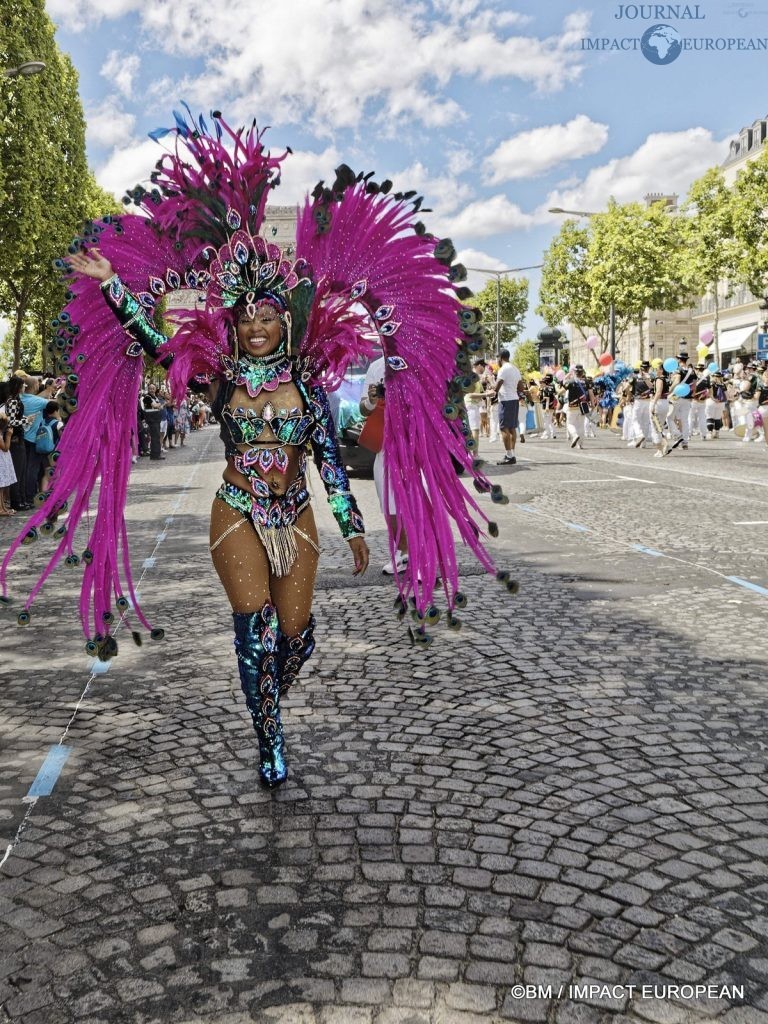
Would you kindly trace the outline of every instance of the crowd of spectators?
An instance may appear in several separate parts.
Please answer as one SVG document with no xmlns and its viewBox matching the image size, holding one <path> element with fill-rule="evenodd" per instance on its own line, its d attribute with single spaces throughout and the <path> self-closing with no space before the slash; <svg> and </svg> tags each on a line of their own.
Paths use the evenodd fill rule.
<svg viewBox="0 0 768 1024">
<path fill-rule="evenodd" d="M 48 456 L 54 451 L 62 426 L 60 395 L 64 403 L 70 400 L 65 381 L 42 377 L 32 377 L 18 370 L 9 380 L 0 384 L 0 430 L 2 437 L 0 448 L 0 515 L 11 515 L 31 509 L 36 495 L 47 488 Z"/>
<path fill-rule="evenodd" d="M 199 430 L 210 422 L 211 408 L 201 397 L 189 392 L 178 404 L 165 388 L 153 382 L 146 382 L 140 394 L 137 418 L 139 431 L 138 442 L 138 454 L 133 458 L 146 457 L 155 462 L 167 458 L 164 453 L 184 446 L 186 438 L 191 431 Z"/>
<path fill-rule="evenodd" d="M 0 383 L 0 516 L 12 516 L 32 509 L 37 495 L 46 491 L 49 485 L 49 455 L 55 450 L 61 430 L 66 428 L 62 411 L 72 411 L 75 399 L 66 379 L 30 375 L 18 369 L 8 380 Z M 143 457 L 156 461 L 165 459 L 164 453 L 184 446 L 188 434 L 205 426 L 210 419 L 210 407 L 201 397 L 190 392 L 177 404 L 163 386 L 147 380 L 142 387 L 138 405 L 136 449 L 133 462 Z"/>
</svg>

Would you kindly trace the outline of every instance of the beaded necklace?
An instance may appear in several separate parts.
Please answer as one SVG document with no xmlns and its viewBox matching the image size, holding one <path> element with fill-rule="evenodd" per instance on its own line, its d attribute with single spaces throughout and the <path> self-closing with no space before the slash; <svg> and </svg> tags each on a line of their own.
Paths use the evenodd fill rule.
<svg viewBox="0 0 768 1024">
<path fill-rule="evenodd" d="M 242 355 L 237 364 L 234 379 L 234 385 L 245 386 L 250 397 L 255 398 L 262 390 L 269 391 L 275 391 L 281 383 L 287 383 L 291 381 L 293 376 L 293 366 L 291 361 L 284 350 L 262 357 L 257 357 L 249 355 Z"/>
</svg>

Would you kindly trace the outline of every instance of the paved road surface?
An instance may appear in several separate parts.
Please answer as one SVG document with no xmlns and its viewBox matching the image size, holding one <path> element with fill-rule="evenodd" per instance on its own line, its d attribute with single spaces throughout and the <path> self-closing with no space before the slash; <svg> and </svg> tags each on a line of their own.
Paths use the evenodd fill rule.
<svg viewBox="0 0 768 1024">
<path fill-rule="evenodd" d="M 36 1024 L 300 1022 L 304 1024 L 471 1024 L 497 1020 L 587 1024 L 604 1020 L 681 1024 L 713 1018 L 735 1024 L 768 1023 L 768 785 L 766 763 L 768 451 L 723 439 L 659 461 L 603 432 L 582 454 L 558 442 L 527 442 L 517 467 L 491 470 L 513 501 L 493 511 L 502 531 L 493 551 L 522 583 L 516 598 L 465 562 L 468 604 L 460 634 L 438 627 L 432 649 L 413 649 L 392 612 L 393 584 L 378 573 L 387 548 L 370 481 L 355 482 L 369 526 L 374 568 L 359 582 L 321 496 L 316 503 L 324 548 L 317 598 L 318 650 L 285 713 L 292 776 L 272 794 L 257 783 L 254 739 L 237 688 L 228 609 L 209 563 L 206 519 L 222 463 L 214 429 L 206 429 L 160 466 L 136 466 L 128 516 L 145 608 L 168 638 L 138 650 L 120 635 L 120 654 L 107 673 L 93 677 L 71 609 L 79 572 L 61 568 L 25 631 L 6 612 L 0 635 L 0 856 L 11 847 L 0 873 L 0 1021 Z M 70 753 L 51 795 L 23 802 L 48 751 L 62 740 Z M 43 560 L 43 542 L 24 550 L 15 578 Z"/>
</svg>

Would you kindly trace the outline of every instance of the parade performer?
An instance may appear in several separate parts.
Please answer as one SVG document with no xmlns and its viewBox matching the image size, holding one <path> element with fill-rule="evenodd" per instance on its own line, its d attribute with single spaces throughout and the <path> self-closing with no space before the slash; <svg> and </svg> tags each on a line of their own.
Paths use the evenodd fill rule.
<svg viewBox="0 0 768 1024">
<path fill-rule="evenodd" d="M 710 394 L 710 381 L 709 376 L 706 372 L 706 364 L 699 362 L 696 367 L 696 378 L 692 384 L 691 407 L 691 434 L 698 434 L 704 442 L 708 437 L 706 404 Z"/>
<path fill-rule="evenodd" d="M 541 404 L 543 423 L 542 439 L 555 439 L 554 414 L 557 408 L 556 389 L 554 383 L 554 377 L 552 373 L 547 373 L 543 375 L 539 389 L 539 399 Z"/>
<path fill-rule="evenodd" d="M 723 427 L 723 417 L 727 395 L 727 389 L 723 375 L 720 369 L 716 368 L 710 372 L 710 392 L 705 404 L 707 436 L 710 440 L 719 438 L 720 431 Z"/>
<path fill-rule="evenodd" d="M 667 423 L 670 437 L 674 439 L 669 451 L 681 444 L 683 450 L 687 450 L 690 436 L 691 400 L 690 395 L 697 377 L 693 368 L 687 365 L 688 361 L 688 354 L 682 351 L 677 358 L 677 368 L 671 371 L 672 375 L 670 385 L 670 405 L 667 418 Z"/>
<path fill-rule="evenodd" d="M 586 373 L 583 366 L 577 364 L 564 383 L 563 388 L 563 394 L 566 405 L 566 426 L 571 448 L 583 449 L 582 440 L 585 434 L 585 426 L 586 418 L 594 402 L 594 397 L 586 379 Z"/>
<path fill-rule="evenodd" d="M 154 139 L 175 135 L 175 147 L 157 163 L 149 190 L 139 185 L 125 197 L 142 211 L 88 223 L 57 266 L 69 284 L 68 304 L 55 322 L 54 350 L 67 382 L 61 405 L 68 419 L 49 466 L 50 490 L 36 496 L 37 509 L 4 558 L 0 574 L 5 603 L 9 562 L 20 545 L 49 535 L 59 542 L 17 617 L 20 624 L 30 623 L 30 606 L 59 561 L 84 569 L 79 610 L 89 652 L 106 661 L 118 651 L 111 624 L 134 618 L 160 640 L 164 631 L 149 626 L 132 582 L 124 508 L 136 436 L 136 413 L 145 352 L 166 368 L 174 399 L 181 401 L 189 384 L 208 393 L 227 455 L 223 481 L 213 500 L 210 533 L 211 557 L 232 606 L 240 678 L 258 738 L 261 780 L 276 786 L 288 775 L 279 702 L 314 649 L 312 600 L 319 540 L 307 490 L 306 455 L 310 447 L 335 518 L 352 551 L 356 573 L 364 572 L 369 561 L 363 526 L 339 453 L 326 391 L 338 387 L 349 364 L 374 354 L 373 334 L 384 353 L 387 396 L 384 438 L 386 481 L 395 498 L 396 524 L 389 538 L 393 558 L 401 533 L 409 539 L 410 566 L 397 575 L 399 617 L 412 607 L 411 639 L 428 645 L 427 627 L 441 616 L 432 602 L 435 578 L 442 580 L 449 628 L 460 627 L 454 611 L 467 603 L 459 588 L 453 531 L 511 593 L 518 588 L 507 572 L 497 571 L 483 541 L 499 532 L 457 476 L 471 474 L 475 489 L 501 504 L 509 500 L 479 472 L 461 397 L 477 382 L 469 363 L 483 343 L 479 312 L 461 304 L 472 293 L 456 284 L 466 277 L 449 240 L 434 239 L 416 218 L 422 200 L 341 166 L 330 188 L 321 182 L 299 212 L 295 254 L 261 237 L 268 195 L 278 183 L 284 155 L 271 156 L 256 128 L 234 131 L 214 111 L 212 128 L 175 112 L 176 127 L 151 133 Z M 197 308 L 162 313 L 174 332 L 171 338 L 159 330 L 154 313 L 166 295 L 183 287 L 198 294 Z M 89 515 L 98 480 L 97 509 Z"/>
<path fill-rule="evenodd" d="M 627 446 L 638 448 L 642 447 L 652 436 L 652 429 L 650 409 L 652 397 L 653 384 L 650 375 L 651 366 L 649 361 L 642 361 L 637 372 L 628 383 L 630 393 L 632 397 L 632 406 L 633 412 L 631 428 L 632 437 Z"/>
<path fill-rule="evenodd" d="M 663 365 L 658 365 L 656 371 L 653 386 L 653 395 L 651 407 L 651 420 L 652 440 L 657 449 L 654 457 L 662 457 L 665 453 L 665 441 L 664 432 L 666 427 L 669 410 L 670 378 Z"/>
</svg>

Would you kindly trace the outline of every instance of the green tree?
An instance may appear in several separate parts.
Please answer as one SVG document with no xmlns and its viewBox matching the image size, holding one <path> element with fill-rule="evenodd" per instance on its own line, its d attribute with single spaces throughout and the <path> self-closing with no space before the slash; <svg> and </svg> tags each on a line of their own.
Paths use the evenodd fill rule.
<svg viewBox="0 0 768 1024">
<path fill-rule="evenodd" d="M 746 284 L 754 296 L 765 296 L 768 292 L 768 147 L 764 147 L 759 156 L 747 164 L 737 177 L 733 191 L 733 224 L 735 241 L 738 279 Z"/>
<path fill-rule="evenodd" d="M 681 219 L 682 238 L 684 243 L 681 256 L 683 279 L 692 294 L 712 294 L 714 306 L 714 327 L 715 361 L 720 363 L 719 339 L 720 283 L 726 281 L 728 288 L 736 270 L 737 247 L 734 241 L 734 198 L 719 168 L 711 168 L 691 185 L 683 209 L 688 216 Z"/>
<path fill-rule="evenodd" d="M 108 211 L 98 208 L 107 197 L 89 175 L 85 153 L 85 126 L 76 73 L 69 58 L 56 46 L 53 24 L 45 13 L 43 0 L 18 0 L 5 6 L 0 31 L 0 67 L 15 66 L 33 57 L 46 63 L 45 71 L 36 77 L 8 79 L 0 74 L 0 245 L 0 312 L 12 321 L 13 367 L 19 366 L 26 321 L 31 316 L 38 326 L 61 306 L 62 296 L 51 261 L 64 253 L 85 219 Z"/>
<path fill-rule="evenodd" d="M 535 340 L 528 339 L 517 345 L 512 355 L 511 360 L 523 374 L 538 370 L 539 365 L 538 344 Z"/>
<path fill-rule="evenodd" d="M 619 204 L 611 200 L 605 213 L 593 216 L 590 221 L 590 235 L 585 276 L 591 289 L 593 306 L 598 310 L 615 309 L 617 324 L 638 324 L 640 335 L 640 351 L 645 357 L 644 323 L 647 310 L 677 310 L 690 300 L 683 278 L 682 255 L 682 236 L 678 218 L 670 215 L 662 202 L 647 207 L 637 203 Z"/>
<path fill-rule="evenodd" d="M 597 292 L 589 272 L 597 258 L 595 248 L 592 244 L 593 230 L 591 219 L 585 223 L 569 219 L 563 225 L 545 252 L 537 311 L 551 328 L 558 327 L 567 323 L 585 340 L 593 332 L 599 336 L 604 349 L 608 349 L 610 326 L 610 300 L 603 294 Z M 632 320 L 617 310 L 616 325 L 616 338 L 620 338 Z"/>
<path fill-rule="evenodd" d="M 682 275 L 681 255 L 682 245 L 678 218 L 670 217 L 663 205 L 618 204 L 611 200 L 605 213 L 591 215 L 585 225 L 573 220 L 566 221 L 545 252 L 538 312 L 552 328 L 568 322 L 584 340 L 592 331 L 600 337 L 604 349 L 608 347 L 611 307 L 615 314 L 616 339 L 620 339 L 631 323 L 639 324 L 642 349 L 646 309 L 671 310 L 680 308 L 688 298 Z"/>
<path fill-rule="evenodd" d="M 470 304 L 480 309 L 488 343 L 497 351 L 505 347 L 511 349 L 522 330 L 529 303 L 528 296 L 529 281 L 525 278 L 501 278 L 496 281 L 490 281 L 470 299 Z"/>
</svg>

